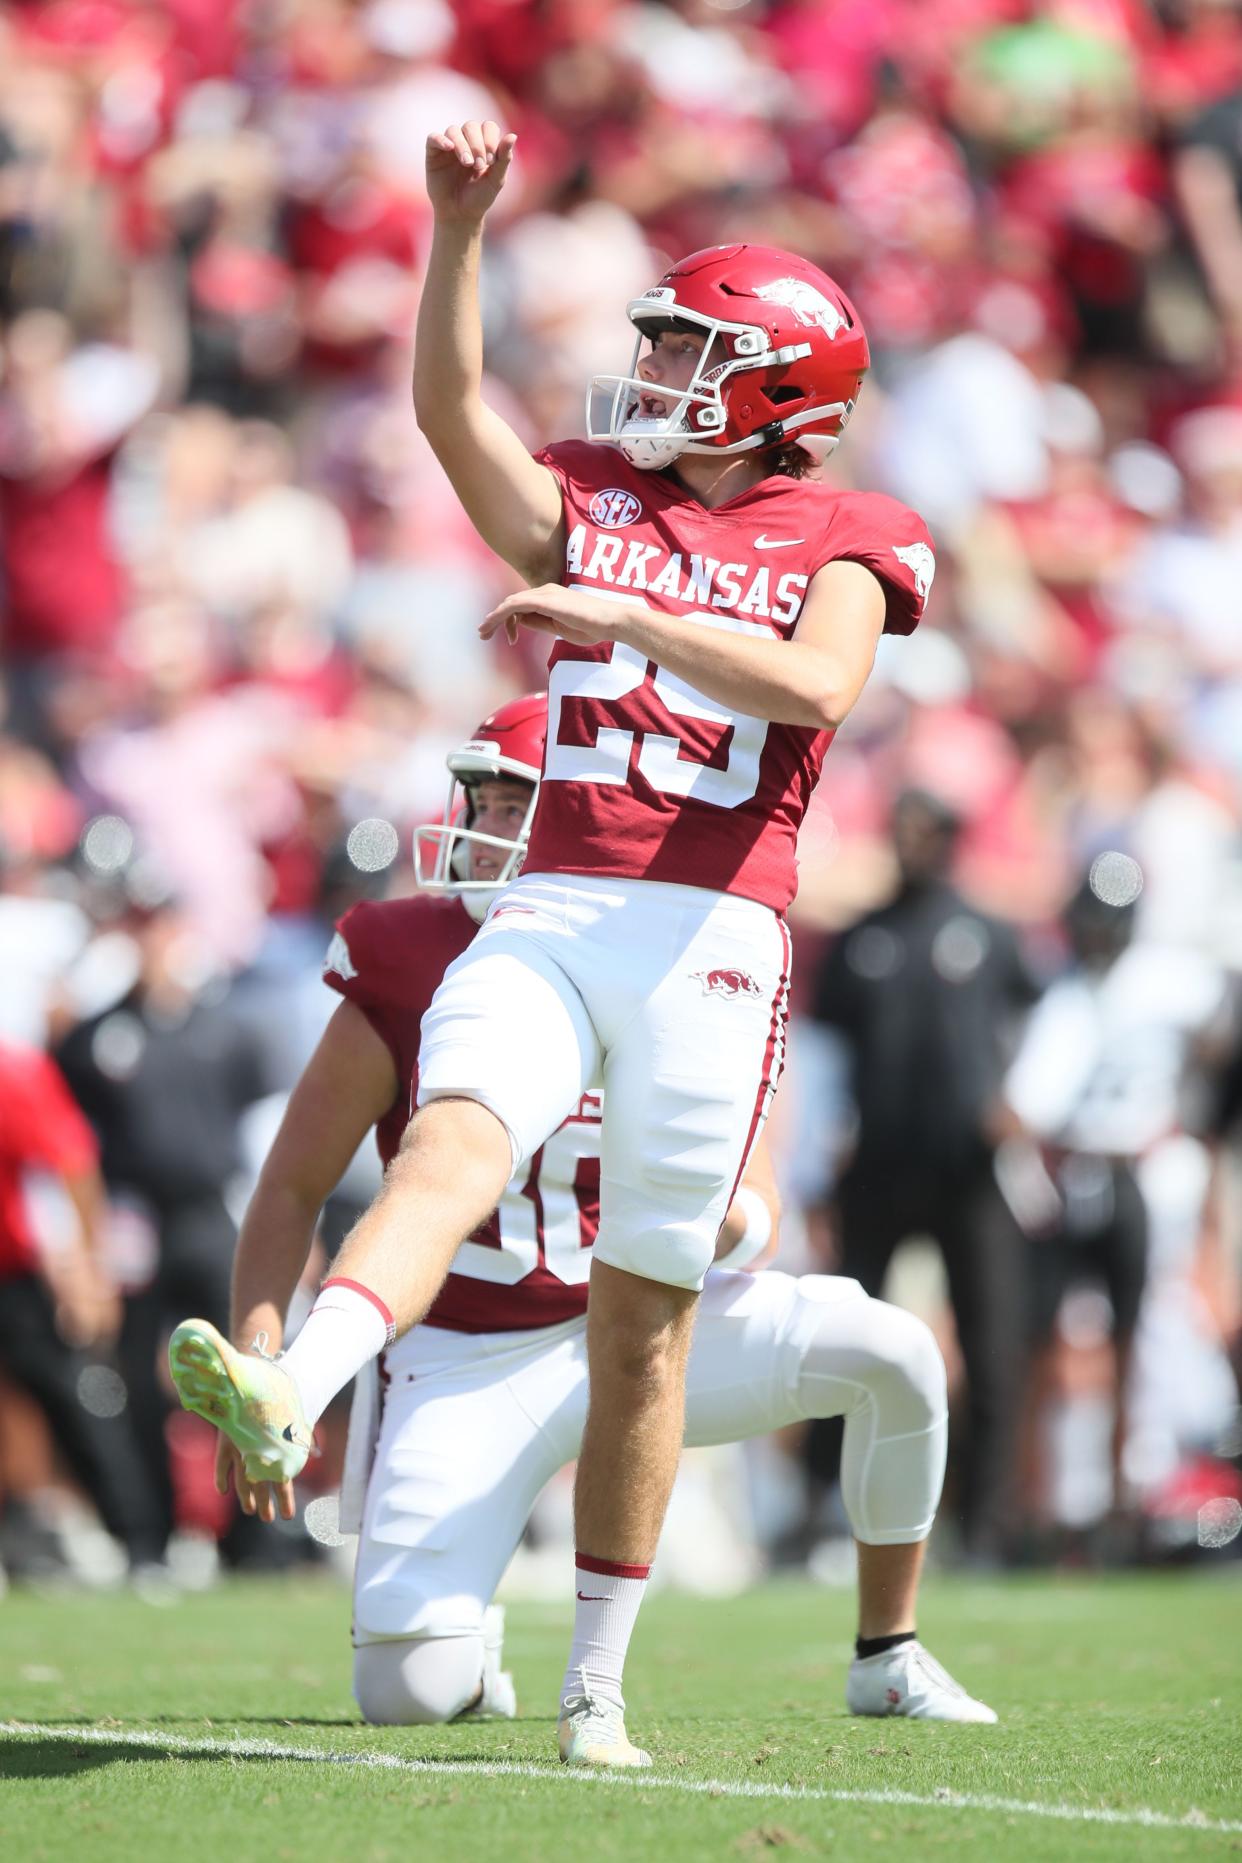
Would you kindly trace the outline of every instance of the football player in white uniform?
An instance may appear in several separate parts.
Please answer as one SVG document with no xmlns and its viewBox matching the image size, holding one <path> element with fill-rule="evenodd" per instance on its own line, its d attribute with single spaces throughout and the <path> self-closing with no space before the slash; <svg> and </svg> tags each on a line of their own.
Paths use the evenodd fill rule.
<svg viewBox="0 0 1242 1863">
<path fill-rule="evenodd" d="M 256 1478 L 297 1473 L 324 1405 L 371 1357 L 425 1317 L 460 1247 L 587 1093 L 603 1085 L 600 1206 L 587 1325 L 591 1401 L 576 1470 L 576 1617 L 557 1726 L 561 1758 L 570 1764 L 649 1765 L 625 1733 L 621 1672 L 683 1442 L 686 1369 L 697 1299 L 780 1075 L 791 962 L 784 912 L 795 889 L 795 838 L 833 733 L 866 683 L 881 632 L 910 633 L 921 617 L 935 565 L 930 538 L 918 515 L 889 499 L 802 483 L 803 466 L 836 445 L 870 360 L 859 316 L 835 282 L 793 254 L 744 244 L 691 254 L 627 309 L 637 342 L 629 372 L 595 383 L 587 442 L 563 441 L 532 456 L 480 396 L 482 345 L 477 289 L 484 217 L 506 179 L 514 140 L 489 121 L 428 138 L 427 183 L 436 223 L 420 305 L 414 376 L 415 414 L 482 537 L 534 587 L 487 618 L 484 634 L 532 627 L 551 635 L 548 748 L 524 863 L 467 951 L 450 967 L 423 1020 L 417 1109 L 376 1200 L 344 1244 L 339 1267 L 281 1365 L 237 1356 L 212 1329 L 190 1320 L 174 1332 L 169 1356 L 183 1401 L 220 1421 Z M 883 1547 L 888 1635 L 910 1634 L 923 1542 L 915 1537 Z"/>
<path fill-rule="evenodd" d="M 587 1408 L 586 1287 L 598 1218 L 602 1095 L 590 1092 L 505 1189 L 497 1210 L 460 1252 L 427 1317 L 359 1375 L 342 1503 L 343 1525 L 360 1532 L 354 1600 L 355 1694 L 369 1721 L 437 1722 L 464 1713 L 513 1713 L 513 1685 L 501 1668 L 501 1613 L 490 1600 L 543 1484 L 577 1453 Z M 839 1277 L 749 1273 L 774 1247 L 778 1200 L 766 1152 L 760 1143 L 726 1219 L 700 1304 L 687 1373 L 687 1443 L 738 1441 L 812 1416 L 845 1416 L 843 1491 L 860 1546 L 859 1646 L 846 1683 L 852 1710 L 960 1720 L 992 1717 L 934 1666 L 913 1635 L 887 1634 L 886 1561 L 890 1545 L 916 1543 L 930 1530 L 943 1475 L 946 1409 L 943 1361 L 926 1326 Z M 453 779 L 442 826 L 418 832 L 437 852 L 419 896 L 356 906 L 343 918 L 326 958 L 326 982 L 344 999 L 294 1093 L 241 1230 L 234 1279 L 233 1338 L 278 1344 L 322 1204 L 370 1128 L 388 1165 L 408 1123 L 422 1017 L 440 980 L 521 858 L 544 746 L 547 703 L 542 693 L 504 705 L 448 760 Z M 237 1449 L 221 1434 L 218 1479 L 223 1490 L 232 1478 L 246 1511 L 292 1514 L 292 1488 L 248 1481 Z"/>
</svg>

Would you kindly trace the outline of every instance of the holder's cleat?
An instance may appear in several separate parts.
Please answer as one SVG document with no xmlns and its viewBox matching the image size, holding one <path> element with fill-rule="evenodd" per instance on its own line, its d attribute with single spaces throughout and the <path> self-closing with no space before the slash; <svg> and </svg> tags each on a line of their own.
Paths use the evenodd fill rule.
<svg viewBox="0 0 1242 1863">
<path fill-rule="evenodd" d="M 999 1717 L 989 1706 L 969 1696 L 916 1639 L 874 1656 L 854 1659 L 847 1674 L 846 1703 L 851 1714 L 867 1716 L 902 1716 L 955 1722 L 996 1723 Z"/>
</svg>

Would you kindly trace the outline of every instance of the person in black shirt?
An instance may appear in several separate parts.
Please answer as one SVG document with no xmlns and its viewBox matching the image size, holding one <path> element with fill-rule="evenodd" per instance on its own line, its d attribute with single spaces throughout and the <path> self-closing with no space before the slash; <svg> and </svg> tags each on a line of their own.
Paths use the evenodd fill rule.
<svg viewBox="0 0 1242 1863">
<path fill-rule="evenodd" d="M 113 1202 L 147 1219 L 158 1243 L 150 1280 L 128 1296 L 119 1350 L 136 1430 L 163 1507 L 165 1534 L 173 1527 L 174 1501 L 164 1429 L 171 1402 L 156 1374 L 161 1343 L 176 1314 L 189 1307 L 226 1327 L 236 1231 L 222 1192 L 240 1167 L 239 1122 L 243 1111 L 266 1091 L 263 1069 L 255 1035 L 196 976 L 188 922 L 174 898 L 129 910 L 126 925 L 137 946 L 139 974 L 121 1001 L 70 1029 L 55 1056 L 100 1142 L 102 1172 Z M 232 1536 L 239 1557 L 254 1522 L 238 1520 Z"/>
<path fill-rule="evenodd" d="M 1038 994 L 1010 927 L 972 908 L 948 880 L 959 820 L 938 797 L 910 789 L 897 798 L 891 826 L 900 877 L 894 897 L 843 932 L 828 951 L 815 982 L 811 1014 L 843 1037 L 851 1053 L 857 1126 L 855 1146 L 836 1190 L 837 1270 L 878 1296 L 898 1243 L 915 1234 L 934 1237 L 943 1255 L 967 1380 L 965 1440 L 961 1448 L 958 1510 L 965 1551 L 982 1562 L 1000 1555 L 1022 1367 L 1024 1281 L 1019 1232 L 1000 1197 L 993 1173 L 992 1125 L 1003 1068 L 1003 1030 Z M 808 1452 L 826 1474 L 834 1457 L 827 1424 Z"/>
</svg>

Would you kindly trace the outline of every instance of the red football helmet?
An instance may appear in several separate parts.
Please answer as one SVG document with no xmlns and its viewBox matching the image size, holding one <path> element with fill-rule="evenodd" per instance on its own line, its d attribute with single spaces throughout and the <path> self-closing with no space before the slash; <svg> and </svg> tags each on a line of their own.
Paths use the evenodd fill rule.
<svg viewBox="0 0 1242 1863">
<path fill-rule="evenodd" d="M 540 780 L 548 718 L 546 691 L 510 700 L 481 722 L 474 736 L 445 759 L 451 778 L 443 820 L 415 829 L 414 844 L 415 870 L 420 891 L 460 896 L 469 913 L 481 922 L 493 898 L 517 874 L 524 856 Z M 533 785 L 523 825 L 515 842 L 473 830 L 475 810 L 473 788 L 485 779 L 507 776 Z M 472 849 L 483 846 L 505 850 L 507 856 L 497 876 L 484 880 L 472 878 Z M 423 850 L 435 849 L 431 875 L 423 875 Z"/>
<path fill-rule="evenodd" d="M 628 376 L 594 376 L 586 396 L 588 437 L 617 443 L 636 467 L 658 470 L 683 453 L 735 453 L 794 440 L 820 461 L 832 451 L 852 411 L 871 358 L 858 313 L 834 281 L 816 267 L 781 249 L 741 244 L 701 250 L 682 260 L 626 311 L 639 333 Z M 638 395 L 651 387 L 636 375 L 642 341 L 672 329 L 706 333 L 707 340 L 688 388 L 660 394 L 673 404 L 665 417 L 640 416 Z"/>
</svg>

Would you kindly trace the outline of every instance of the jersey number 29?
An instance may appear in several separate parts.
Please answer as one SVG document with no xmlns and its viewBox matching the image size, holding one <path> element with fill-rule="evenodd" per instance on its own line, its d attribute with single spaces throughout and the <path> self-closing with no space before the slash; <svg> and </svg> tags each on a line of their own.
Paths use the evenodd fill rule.
<svg viewBox="0 0 1242 1863">
<path fill-rule="evenodd" d="M 615 641 L 607 661 L 561 660 L 552 667 L 549 679 L 549 713 L 545 781 L 577 781 L 620 786 L 628 784 L 635 741 L 640 740 L 635 770 L 654 789 L 724 808 L 736 808 L 754 796 L 759 782 L 761 757 L 769 727 L 767 721 L 730 710 L 680 678 L 658 667 L 652 676 L 647 659 L 634 647 Z M 619 717 L 625 718 L 625 700 L 648 685 L 668 713 L 672 732 L 660 733 L 639 727 L 600 726 L 592 745 L 567 745 L 559 742 L 562 706 L 566 699 L 588 699 L 616 706 Z M 726 762 L 719 767 L 683 756 L 684 741 L 676 732 L 677 718 L 702 720 L 733 729 Z M 772 639 L 767 627 L 737 617 L 700 612 L 685 617 L 719 629 Z"/>
</svg>

